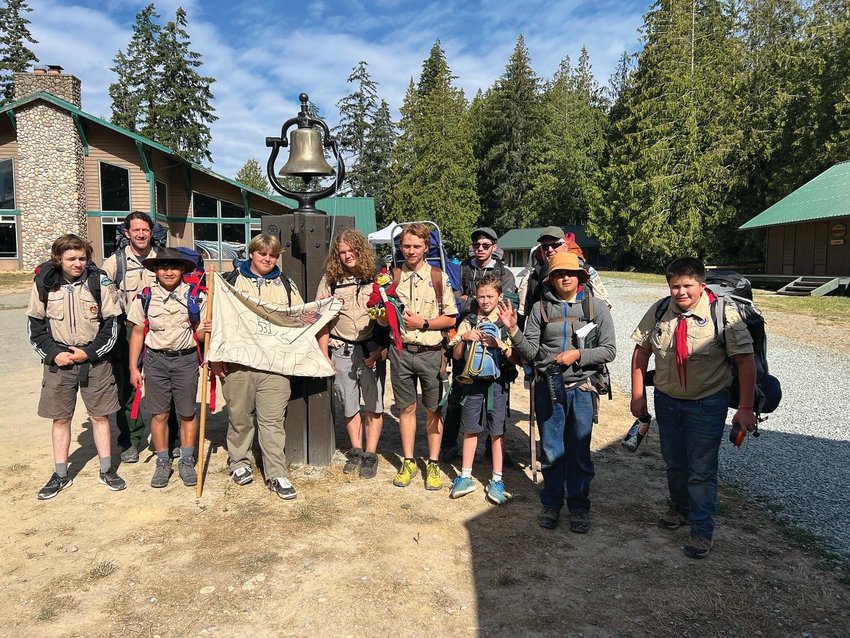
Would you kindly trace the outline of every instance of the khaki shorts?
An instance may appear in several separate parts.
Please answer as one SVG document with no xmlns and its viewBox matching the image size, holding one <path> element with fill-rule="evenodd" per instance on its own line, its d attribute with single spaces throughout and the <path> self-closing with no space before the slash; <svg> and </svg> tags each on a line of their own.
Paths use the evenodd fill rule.
<svg viewBox="0 0 850 638">
<path fill-rule="evenodd" d="M 177 415 L 186 418 L 196 415 L 196 400 L 199 376 L 199 361 L 197 350 L 193 348 L 191 352 L 181 356 L 168 356 L 168 354 L 147 349 L 144 362 L 144 395 L 146 408 L 152 415 L 168 413 L 173 399 Z"/>
<path fill-rule="evenodd" d="M 396 406 L 401 410 L 416 402 L 417 394 L 417 388 L 416 384 L 418 379 L 421 392 L 421 402 L 428 411 L 436 413 L 442 396 L 445 374 L 443 367 L 443 350 L 433 350 L 413 353 L 403 348 L 400 352 L 393 346 L 389 347 L 389 356 L 392 388 Z"/>
<path fill-rule="evenodd" d="M 360 410 L 361 392 L 366 411 L 380 415 L 384 411 L 383 402 L 383 383 L 381 369 L 386 363 L 379 358 L 378 364 L 374 370 L 364 365 L 364 355 L 362 346 L 347 344 L 341 347 L 332 349 L 332 359 L 336 372 L 334 379 L 334 394 L 342 406 L 345 418 L 354 417 Z"/>
<path fill-rule="evenodd" d="M 43 366 L 43 375 L 42 388 L 37 412 L 40 417 L 51 419 L 69 419 L 73 417 L 77 400 L 77 390 L 81 395 L 88 414 L 96 417 L 107 416 L 117 411 L 120 406 L 111 362 L 107 359 L 87 366 L 79 364 L 61 368 L 47 365 Z M 79 377 L 88 368 L 88 380 L 84 386 Z"/>
</svg>

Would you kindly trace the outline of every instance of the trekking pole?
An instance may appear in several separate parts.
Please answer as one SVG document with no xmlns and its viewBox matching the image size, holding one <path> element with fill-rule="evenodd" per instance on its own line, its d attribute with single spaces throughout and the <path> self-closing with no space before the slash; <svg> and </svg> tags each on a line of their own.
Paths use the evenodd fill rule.
<svg viewBox="0 0 850 638">
<path fill-rule="evenodd" d="M 202 494 L 205 472 L 205 454 L 204 447 L 208 399 L 207 390 L 209 375 L 208 355 L 210 346 L 211 334 L 205 334 L 204 351 L 204 357 L 201 375 L 201 408 L 198 441 L 198 480 L 196 490 L 196 497 L 200 498 Z M 211 264 L 209 270 L 208 295 L 205 322 L 211 319 L 214 291 L 214 279 L 215 267 Z"/>
<path fill-rule="evenodd" d="M 529 420 L 530 461 L 531 465 L 532 477 L 533 482 L 537 485 L 537 464 L 535 426 L 535 381 L 533 376 L 530 383 L 530 397 Z"/>
</svg>

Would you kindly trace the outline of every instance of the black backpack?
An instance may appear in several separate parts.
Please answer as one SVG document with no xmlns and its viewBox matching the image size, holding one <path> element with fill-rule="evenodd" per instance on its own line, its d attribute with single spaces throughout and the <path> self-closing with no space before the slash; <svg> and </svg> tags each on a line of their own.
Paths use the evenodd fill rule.
<svg viewBox="0 0 850 638">
<path fill-rule="evenodd" d="M 40 300 L 46 307 L 50 290 L 57 286 L 61 286 L 62 280 L 61 268 L 56 267 L 50 260 L 38 266 L 35 270 L 35 274 L 34 281 L 36 285 L 37 293 Z M 86 265 L 86 270 L 83 276 L 87 278 L 87 286 L 99 308 L 101 304 L 101 279 L 107 279 L 107 274 L 91 262 Z"/>
</svg>

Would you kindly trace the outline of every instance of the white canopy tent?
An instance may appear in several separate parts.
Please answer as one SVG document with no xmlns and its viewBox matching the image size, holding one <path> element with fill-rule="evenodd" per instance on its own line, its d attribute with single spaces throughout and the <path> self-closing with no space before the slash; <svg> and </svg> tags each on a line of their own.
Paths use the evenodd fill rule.
<svg viewBox="0 0 850 638">
<path fill-rule="evenodd" d="M 393 221 L 387 226 L 368 235 L 368 241 L 374 245 L 391 243 L 393 236 L 399 232 L 395 230 L 399 228 L 399 224 Z"/>
</svg>

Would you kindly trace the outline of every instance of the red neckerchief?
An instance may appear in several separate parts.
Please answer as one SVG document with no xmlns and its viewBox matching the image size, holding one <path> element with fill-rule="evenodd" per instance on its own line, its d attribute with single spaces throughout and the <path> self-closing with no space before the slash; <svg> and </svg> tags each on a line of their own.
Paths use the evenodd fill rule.
<svg viewBox="0 0 850 638">
<path fill-rule="evenodd" d="M 688 357 L 687 324 L 687 319 L 690 314 L 681 313 L 673 311 L 677 319 L 677 323 L 674 334 L 675 352 L 675 358 L 678 377 L 681 385 L 687 390 L 687 369 Z M 717 297 L 714 293 L 706 288 L 709 304 L 715 302 Z"/>
</svg>

